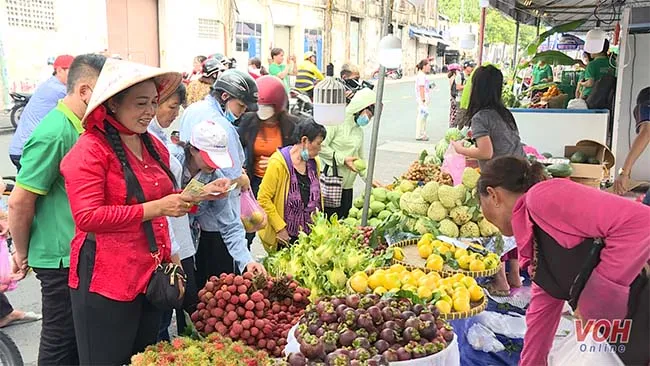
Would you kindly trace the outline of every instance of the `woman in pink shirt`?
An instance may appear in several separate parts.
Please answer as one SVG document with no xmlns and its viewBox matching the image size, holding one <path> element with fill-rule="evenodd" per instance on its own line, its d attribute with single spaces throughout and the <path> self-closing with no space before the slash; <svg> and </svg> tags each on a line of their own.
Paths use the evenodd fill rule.
<svg viewBox="0 0 650 366">
<path fill-rule="evenodd" d="M 526 314 L 527 329 L 520 365 L 545 365 L 566 300 L 582 319 L 632 319 L 631 334 L 624 353 L 617 353 L 625 364 L 647 365 L 649 358 L 649 308 L 650 288 L 648 284 L 648 274 L 644 267 L 650 261 L 650 207 L 564 179 L 546 179 L 541 164 L 531 164 L 521 158 L 506 156 L 489 161 L 482 171 L 478 185 L 483 213 L 488 220 L 496 225 L 504 235 L 515 235 L 521 267 L 529 266 L 532 282 L 532 298 Z"/>
</svg>

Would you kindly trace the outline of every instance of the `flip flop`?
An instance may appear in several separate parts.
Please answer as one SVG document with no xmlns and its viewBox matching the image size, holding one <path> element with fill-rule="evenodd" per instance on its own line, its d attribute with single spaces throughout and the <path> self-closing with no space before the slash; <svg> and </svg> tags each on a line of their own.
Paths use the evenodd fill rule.
<svg viewBox="0 0 650 366">
<path fill-rule="evenodd" d="M 10 322 L 5 325 L 5 328 L 10 326 L 28 323 L 37 321 L 42 320 L 42 314 L 39 314 L 34 312 L 28 311 L 30 312 L 24 312 L 24 316 L 20 319 L 16 319 Z"/>
<path fill-rule="evenodd" d="M 506 297 L 510 295 L 510 290 L 499 290 L 495 288 L 495 286 L 494 282 L 489 282 L 482 286 L 488 291 L 490 295 L 500 297 Z"/>
</svg>

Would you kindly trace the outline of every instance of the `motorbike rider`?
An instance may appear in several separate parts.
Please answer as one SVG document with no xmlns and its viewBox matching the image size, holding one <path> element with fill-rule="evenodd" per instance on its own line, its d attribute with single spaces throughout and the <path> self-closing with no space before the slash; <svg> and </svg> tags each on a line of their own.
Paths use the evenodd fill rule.
<svg viewBox="0 0 650 366">
<path fill-rule="evenodd" d="M 212 86 L 217 79 L 219 74 L 229 68 L 228 60 L 225 57 L 221 56 L 221 58 L 210 58 L 205 60 L 202 65 L 201 77 L 190 82 L 187 87 L 187 105 L 190 105 L 203 99 L 209 94 Z"/>
<path fill-rule="evenodd" d="M 57 106 L 58 101 L 66 96 L 67 92 L 66 86 L 68 75 L 68 71 L 74 59 L 72 55 L 61 55 L 54 59 L 52 76 L 38 87 L 25 107 L 21 115 L 19 124 L 11 140 L 9 147 L 9 156 L 11 161 L 19 172 L 20 170 L 20 160 L 24 144 L 30 136 L 32 132 L 45 116 L 53 109 Z"/>
<path fill-rule="evenodd" d="M 297 75 L 294 88 L 308 95 L 313 101 L 313 90 L 315 85 L 325 78 L 318 68 L 316 63 L 317 61 L 316 56 L 313 51 L 309 51 L 304 54 L 304 59 L 298 67 Z"/>
<path fill-rule="evenodd" d="M 343 64 L 341 68 L 339 81 L 342 82 L 345 88 L 346 102 L 349 103 L 353 97 L 355 93 L 363 87 L 360 81 L 360 74 L 357 67 L 351 64 Z"/>
<path fill-rule="evenodd" d="M 180 120 L 180 141 L 190 141 L 192 128 L 202 121 L 209 120 L 216 122 L 226 130 L 228 143 L 227 149 L 233 161 L 233 168 L 218 169 L 227 178 L 238 185 L 226 199 L 200 203 L 199 210 L 192 218 L 200 227 L 199 245 L 196 258 L 197 272 L 197 283 L 202 284 L 212 275 L 235 272 L 233 260 L 238 264 L 237 270 L 241 271 L 245 269 L 256 272 L 264 272 L 264 268 L 254 261 L 248 248 L 243 225 L 240 218 L 240 190 L 250 189 L 250 181 L 243 169 L 245 156 L 236 127 L 237 120 L 247 111 L 257 111 L 258 90 L 255 81 L 246 73 L 236 70 L 227 70 L 222 73 L 214 84 L 210 93 L 205 99 L 189 106 L 184 112 Z"/>
</svg>

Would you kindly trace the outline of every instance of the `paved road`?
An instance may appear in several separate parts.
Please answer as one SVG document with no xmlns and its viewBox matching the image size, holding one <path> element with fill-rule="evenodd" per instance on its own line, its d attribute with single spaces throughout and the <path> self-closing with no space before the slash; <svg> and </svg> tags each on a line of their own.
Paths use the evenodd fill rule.
<svg viewBox="0 0 650 366">
<path fill-rule="evenodd" d="M 401 82 L 389 82 L 385 90 L 384 103 L 385 107 L 381 123 L 378 144 L 376 178 L 383 182 L 388 183 L 405 171 L 410 163 L 418 156 L 422 149 L 429 148 L 443 136 L 448 122 L 448 110 L 449 106 L 446 80 L 438 76 L 435 80 L 440 89 L 433 91 L 428 129 L 431 143 L 415 142 L 415 128 L 416 106 L 414 84 L 412 80 L 405 80 Z M 3 330 L 16 342 L 20 349 L 26 364 L 35 364 L 37 359 L 40 328 L 40 322 L 9 327 Z M 33 274 L 21 282 L 16 290 L 7 294 L 13 306 L 20 310 L 41 312 L 39 284 Z M 7 116 L 0 111 L 0 175 L 15 175 L 15 169 L 9 160 L 7 150 L 12 134 Z M 370 142 L 372 124 L 365 128 L 366 152 Z M 263 250 L 258 246 L 254 248 L 255 256 L 263 256 Z M 357 195 L 363 188 L 362 183 L 358 182 L 355 188 Z"/>
</svg>

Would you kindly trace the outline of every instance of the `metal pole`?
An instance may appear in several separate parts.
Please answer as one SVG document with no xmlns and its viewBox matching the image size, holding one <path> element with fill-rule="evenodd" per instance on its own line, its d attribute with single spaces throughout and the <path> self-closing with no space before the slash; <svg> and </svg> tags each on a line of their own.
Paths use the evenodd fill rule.
<svg viewBox="0 0 650 366">
<path fill-rule="evenodd" d="M 361 225 L 367 227 L 370 199 L 371 193 L 373 188 L 372 184 L 373 180 L 376 157 L 377 143 L 381 117 L 383 106 L 382 100 L 383 96 L 385 77 L 385 68 L 382 64 L 380 59 L 379 76 L 377 86 L 374 121 L 373 126 L 370 147 L 369 157 L 367 170 L 365 191 Z M 384 7 L 384 16 L 382 26 L 382 38 L 388 34 L 388 26 L 390 22 L 391 11 L 390 0 L 386 0 Z"/>
<path fill-rule="evenodd" d="M 484 45 L 485 32 L 486 20 L 486 9 L 487 8 L 483 7 L 481 8 L 480 23 L 479 44 L 479 48 L 478 63 L 479 67 L 482 63 L 484 50 L 483 51 Z"/>
<path fill-rule="evenodd" d="M 516 22 L 515 37 L 513 53 L 513 68 L 516 68 L 518 64 L 517 55 L 519 38 L 520 34 L 520 22 L 518 21 Z"/>
</svg>

